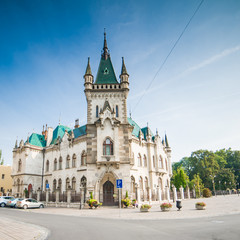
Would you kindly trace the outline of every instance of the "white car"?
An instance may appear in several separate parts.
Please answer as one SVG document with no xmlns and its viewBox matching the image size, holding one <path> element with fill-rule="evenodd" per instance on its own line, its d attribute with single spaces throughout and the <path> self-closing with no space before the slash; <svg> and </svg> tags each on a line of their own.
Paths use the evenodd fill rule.
<svg viewBox="0 0 240 240">
<path fill-rule="evenodd" d="M 11 196 L 0 196 L 0 205 L 1 207 L 5 207 L 7 203 L 7 201 L 12 200 L 15 198 Z"/>
<path fill-rule="evenodd" d="M 44 208 L 44 203 L 40 202 L 39 202 L 36 200 L 31 198 L 27 198 L 20 201 L 17 201 L 16 205 L 18 208 L 22 208 L 26 209 L 31 208 Z"/>
<path fill-rule="evenodd" d="M 22 198 L 14 198 L 16 199 L 11 199 L 7 201 L 6 206 L 9 207 L 16 208 L 16 205 L 17 201 L 25 200 Z"/>
</svg>

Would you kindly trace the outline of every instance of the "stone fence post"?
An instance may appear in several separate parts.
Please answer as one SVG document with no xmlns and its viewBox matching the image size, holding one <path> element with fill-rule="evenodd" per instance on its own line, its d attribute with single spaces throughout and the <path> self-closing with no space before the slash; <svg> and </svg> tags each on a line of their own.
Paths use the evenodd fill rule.
<svg viewBox="0 0 240 240">
<path fill-rule="evenodd" d="M 167 200 L 170 201 L 170 192 L 168 187 L 166 187 L 165 190 Z"/>
<path fill-rule="evenodd" d="M 161 202 L 162 200 L 161 193 L 161 189 L 158 185 L 157 187 L 157 191 L 158 201 Z"/>
<path fill-rule="evenodd" d="M 182 186 L 181 186 L 179 190 L 180 190 L 180 195 L 182 200 L 184 200 L 184 190 Z"/>
<path fill-rule="evenodd" d="M 137 184 L 135 187 L 136 188 L 136 192 L 137 194 L 136 199 L 139 205 L 140 201 L 140 190 Z"/>
<path fill-rule="evenodd" d="M 49 199 L 50 189 L 46 189 L 46 203 L 50 202 L 49 201 Z"/>
<path fill-rule="evenodd" d="M 175 186 L 173 186 L 172 190 L 173 188 L 173 201 L 174 203 L 177 199 L 177 190 Z"/>
<path fill-rule="evenodd" d="M 190 199 L 190 190 L 188 186 L 186 187 L 187 195 L 187 199 Z"/>
<path fill-rule="evenodd" d="M 60 189 L 56 189 L 56 203 L 59 203 L 59 201 Z"/>
<path fill-rule="evenodd" d="M 69 208 L 69 204 L 71 203 L 71 195 L 72 189 L 69 187 L 67 190 L 67 202 Z"/>
<path fill-rule="evenodd" d="M 40 190 L 40 187 L 37 191 L 37 201 L 41 201 L 40 200 L 41 188 Z"/>
</svg>

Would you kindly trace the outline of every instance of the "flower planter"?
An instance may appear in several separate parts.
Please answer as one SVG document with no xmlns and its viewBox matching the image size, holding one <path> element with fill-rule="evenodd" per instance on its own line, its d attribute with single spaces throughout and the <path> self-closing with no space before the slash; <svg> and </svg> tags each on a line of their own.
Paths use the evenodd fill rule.
<svg viewBox="0 0 240 240">
<path fill-rule="evenodd" d="M 195 206 L 197 210 L 205 210 L 207 208 L 204 206 L 197 205 Z"/>
<path fill-rule="evenodd" d="M 147 208 L 140 208 L 140 212 L 149 212 L 149 209 Z"/>
<path fill-rule="evenodd" d="M 163 212 L 167 212 L 170 211 L 170 208 L 165 207 L 161 207 L 161 209 Z"/>
</svg>

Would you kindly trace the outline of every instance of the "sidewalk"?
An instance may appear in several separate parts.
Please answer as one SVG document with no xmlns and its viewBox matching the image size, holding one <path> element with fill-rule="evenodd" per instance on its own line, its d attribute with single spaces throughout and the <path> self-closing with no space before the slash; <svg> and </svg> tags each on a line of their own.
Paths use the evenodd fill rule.
<svg viewBox="0 0 240 240">
<path fill-rule="evenodd" d="M 87 209 L 57 208 L 31 209 L 26 210 L 20 209 L 15 209 L 15 211 L 19 211 L 34 212 L 40 214 L 51 214 L 84 217 L 116 219 L 139 220 L 153 220 L 176 219 L 197 218 L 236 214 L 240 214 L 240 196 L 236 195 L 229 195 L 227 196 L 222 196 L 198 199 L 182 200 L 182 210 L 178 211 L 174 202 L 172 209 L 168 212 L 162 212 L 160 209 L 160 204 L 157 202 L 153 202 L 150 212 L 144 213 L 140 212 L 139 208 L 133 209 L 134 208 L 120 209 L 113 207 L 102 207 L 98 209 Z M 0 217 L 0 240 L 43 240 L 47 238 L 48 230 L 31 224 L 22 223 L 22 222 Z M 195 203 L 201 201 L 205 202 L 207 205 L 205 210 L 200 211 L 195 209 Z"/>
<path fill-rule="evenodd" d="M 190 218 L 210 217 L 217 216 L 233 214 L 240 214 L 240 196 L 236 195 L 230 195 L 226 196 L 220 196 L 208 198 L 182 200 L 182 207 L 181 211 L 178 211 L 174 202 L 172 209 L 168 212 L 161 212 L 159 202 L 151 202 L 152 207 L 148 213 L 141 213 L 138 207 L 137 209 L 130 208 L 126 208 L 119 210 L 119 208 L 113 207 L 102 207 L 98 209 L 85 209 L 59 208 L 45 208 L 40 211 L 37 209 L 30 210 L 28 211 L 46 214 L 66 215 L 71 216 L 86 217 L 105 218 L 114 219 L 143 220 L 177 219 Z M 201 211 L 195 209 L 195 203 L 203 201 L 207 204 L 206 209 Z"/>
<path fill-rule="evenodd" d="M 7 218 L 0 217 L 0 239 L 3 240 L 42 240 L 46 239 L 48 234 L 48 230 L 35 225 L 24 223 Z"/>
</svg>

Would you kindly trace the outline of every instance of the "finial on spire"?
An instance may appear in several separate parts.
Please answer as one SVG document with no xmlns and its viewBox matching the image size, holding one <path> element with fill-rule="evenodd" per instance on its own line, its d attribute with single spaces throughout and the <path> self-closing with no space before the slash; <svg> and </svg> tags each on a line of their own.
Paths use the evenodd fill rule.
<svg viewBox="0 0 240 240">
<path fill-rule="evenodd" d="M 123 74 L 128 75 L 127 71 L 124 60 L 124 57 L 122 57 L 122 64 L 121 75 L 125 75 Z"/>
<path fill-rule="evenodd" d="M 106 30 L 104 27 L 104 42 L 103 51 L 102 58 L 103 56 L 105 60 L 108 58 L 109 54 L 107 45 L 106 34 Z"/>
<path fill-rule="evenodd" d="M 166 133 L 166 130 L 165 133 L 165 141 L 166 147 L 169 147 L 168 141 Z"/>
<path fill-rule="evenodd" d="M 92 75 L 90 64 L 90 57 L 88 57 L 88 61 L 86 70 L 85 75 Z"/>
</svg>

